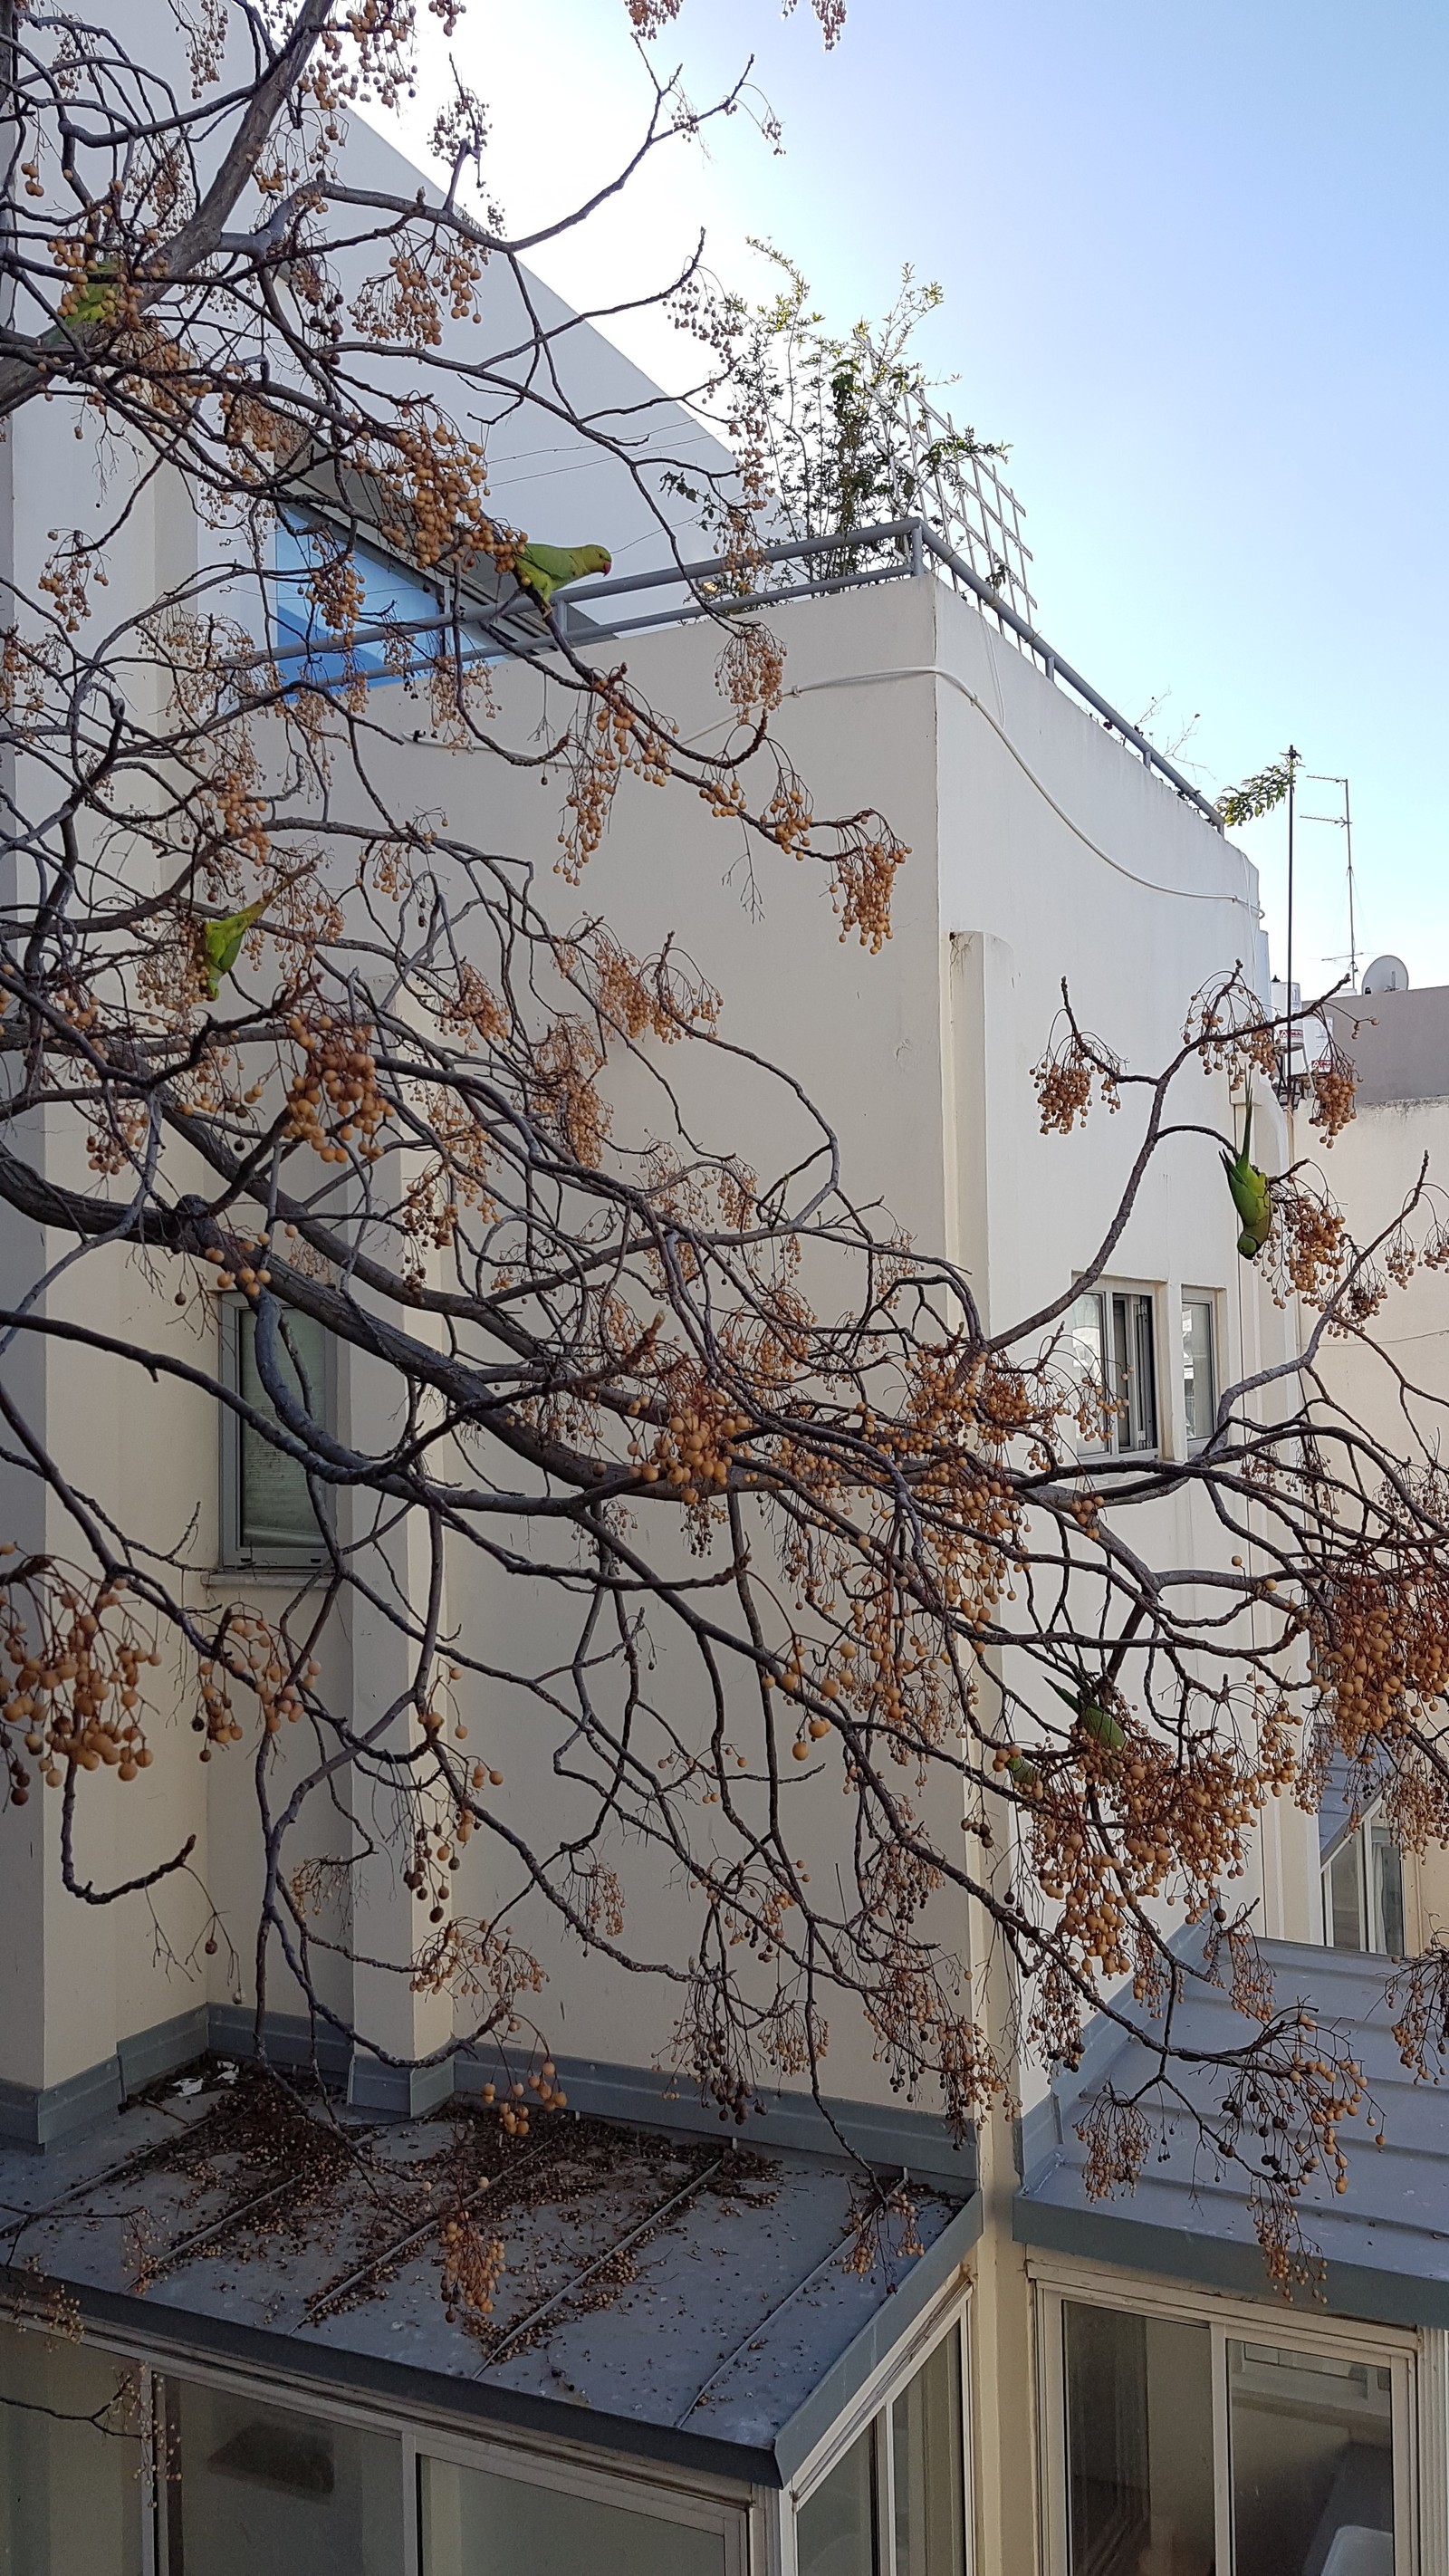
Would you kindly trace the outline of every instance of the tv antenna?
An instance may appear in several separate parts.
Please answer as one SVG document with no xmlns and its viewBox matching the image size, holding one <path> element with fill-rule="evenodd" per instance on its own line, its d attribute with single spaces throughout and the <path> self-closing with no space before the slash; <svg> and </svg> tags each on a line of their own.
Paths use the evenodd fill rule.
<svg viewBox="0 0 1449 2576">
<path fill-rule="evenodd" d="M 1303 814 L 1302 821 L 1327 824 L 1342 829 L 1345 835 L 1347 896 L 1350 949 L 1348 956 L 1351 989 L 1357 990 L 1356 890 L 1353 859 L 1350 784 L 1347 777 L 1321 773 L 1304 773 L 1305 780 L 1317 783 L 1337 785 L 1342 791 L 1341 811 L 1330 814 Z"/>
</svg>

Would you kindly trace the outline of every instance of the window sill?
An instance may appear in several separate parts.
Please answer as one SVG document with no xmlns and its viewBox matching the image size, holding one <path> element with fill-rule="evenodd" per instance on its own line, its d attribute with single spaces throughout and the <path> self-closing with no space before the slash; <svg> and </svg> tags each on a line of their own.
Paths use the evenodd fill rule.
<svg viewBox="0 0 1449 2576">
<path fill-rule="evenodd" d="M 314 1562 L 303 1562 L 294 1564 L 246 1562 L 234 1565 L 205 1569 L 202 1578 L 209 1590 L 230 1589 L 240 1584 L 271 1588 L 286 1588 L 293 1591 L 320 1587 L 331 1571 L 327 1565 Z"/>
<path fill-rule="evenodd" d="M 1078 1475 L 1091 1476 L 1106 1467 L 1118 1464 L 1133 1466 L 1145 1464 L 1172 1464 L 1167 1452 L 1159 1445 L 1140 1449 L 1106 1449 L 1091 1451 L 1078 1451 L 1076 1455 Z"/>
</svg>

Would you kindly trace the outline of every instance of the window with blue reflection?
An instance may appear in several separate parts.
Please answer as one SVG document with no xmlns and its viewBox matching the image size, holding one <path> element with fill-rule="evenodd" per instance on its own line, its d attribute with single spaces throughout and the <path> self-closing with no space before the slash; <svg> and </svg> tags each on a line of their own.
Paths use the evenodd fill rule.
<svg viewBox="0 0 1449 2576">
<path fill-rule="evenodd" d="M 437 631 L 415 636 L 405 657 L 381 640 L 355 643 L 349 655 L 341 649 L 321 607 L 311 595 L 311 584 L 319 566 L 341 554 L 345 542 L 337 532 L 299 517 L 278 522 L 272 604 L 281 673 L 285 684 L 318 688 L 339 687 L 360 676 L 373 685 L 412 676 L 425 669 L 437 649 Z M 362 632 L 392 622 L 408 626 L 437 620 L 446 605 L 438 589 L 419 574 L 354 539 L 347 553 L 348 564 L 362 587 L 357 625 Z M 483 641 L 477 630 L 467 630 L 471 641 Z"/>
</svg>

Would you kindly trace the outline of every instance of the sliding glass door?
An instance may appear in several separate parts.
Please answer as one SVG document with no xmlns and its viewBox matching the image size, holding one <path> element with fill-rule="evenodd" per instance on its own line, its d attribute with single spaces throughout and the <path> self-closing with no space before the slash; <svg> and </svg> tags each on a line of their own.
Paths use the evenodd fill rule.
<svg viewBox="0 0 1449 2576">
<path fill-rule="evenodd" d="M 1100 2296 L 1041 2289 L 1042 2447 L 1051 2547 L 1049 2576 L 1412 2576 L 1411 2354 L 1401 2346 L 1374 2350 L 1371 2336 L 1266 2311 L 1255 2334 L 1230 2312 L 1193 2316 L 1188 2300 L 1135 2308 Z"/>
</svg>

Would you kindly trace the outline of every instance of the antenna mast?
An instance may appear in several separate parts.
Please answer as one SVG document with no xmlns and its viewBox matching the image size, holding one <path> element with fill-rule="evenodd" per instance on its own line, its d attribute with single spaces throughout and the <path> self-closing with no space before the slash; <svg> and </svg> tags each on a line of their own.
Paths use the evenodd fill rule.
<svg viewBox="0 0 1449 2576">
<path fill-rule="evenodd" d="M 1337 785 L 1342 791 L 1342 811 L 1327 815 L 1305 813 L 1302 820 L 1330 825 L 1345 831 L 1346 881 L 1350 949 L 1348 955 L 1351 988 L 1357 991 L 1358 983 L 1356 920 L 1356 885 L 1353 855 L 1350 783 L 1347 777 L 1329 773 L 1304 773 L 1305 780 L 1317 783 Z"/>
</svg>

